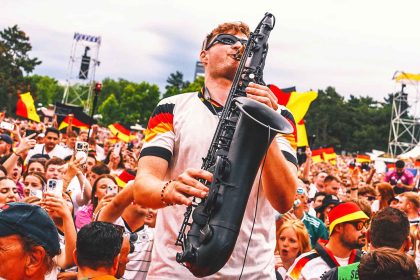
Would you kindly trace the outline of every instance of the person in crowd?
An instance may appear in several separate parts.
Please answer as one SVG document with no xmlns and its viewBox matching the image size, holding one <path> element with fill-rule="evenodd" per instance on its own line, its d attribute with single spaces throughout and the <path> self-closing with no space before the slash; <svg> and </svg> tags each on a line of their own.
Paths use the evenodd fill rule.
<svg viewBox="0 0 420 280">
<path fill-rule="evenodd" d="M 86 224 L 91 222 L 99 211 L 101 209 L 105 206 L 115 197 L 116 193 L 110 192 L 110 190 L 118 189 L 117 183 L 114 177 L 108 174 L 105 174 L 98 177 L 98 179 L 94 183 L 92 187 L 91 199 L 91 203 L 80 208 L 76 215 L 75 221 L 76 227 L 79 230 Z"/>
<path fill-rule="evenodd" d="M 377 194 L 377 199 L 373 202 L 371 207 L 373 212 L 376 212 L 389 206 L 390 206 L 395 197 L 395 194 L 392 186 L 388 183 L 377 183 L 375 187 Z"/>
<path fill-rule="evenodd" d="M 92 222 L 81 228 L 77 235 L 76 249 L 74 252 L 74 259 L 78 268 L 77 279 L 108 280 L 116 279 L 116 274 L 119 269 L 120 259 L 127 256 L 120 256 L 124 243 L 128 245 L 128 237 L 124 237 L 124 231 L 122 227 L 114 225 L 110 223 L 100 222 Z M 128 254 L 128 250 L 123 250 L 125 254 Z"/>
<path fill-rule="evenodd" d="M 372 205 L 374 201 L 375 201 L 377 197 L 377 193 L 374 187 L 370 186 L 365 186 L 358 189 L 358 199 L 362 199 L 369 203 L 369 205 Z"/>
<path fill-rule="evenodd" d="M 57 157 L 63 159 L 69 155 L 69 151 L 64 148 L 63 146 L 59 145 L 60 133 L 57 129 L 49 126 L 46 130 L 44 144 L 36 144 L 33 149 L 29 150 L 28 154 L 26 158 L 25 163 L 29 161 L 33 155 L 38 154 L 47 154 L 50 158 Z"/>
<path fill-rule="evenodd" d="M 329 175 L 325 172 L 321 171 L 314 176 L 314 183 L 310 185 L 308 194 L 310 199 L 313 199 L 316 193 L 319 192 L 325 192 L 324 186 L 324 182 L 325 178 Z"/>
<path fill-rule="evenodd" d="M 45 279 L 50 280 L 56 279 L 60 269 L 66 269 L 74 266 L 73 253 L 76 241 L 76 232 L 72 214 L 73 206 L 69 197 L 64 193 L 60 196 L 57 194 L 48 191 L 44 193 L 44 197 L 41 202 L 41 206 L 45 209 L 53 221 L 58 230 L 61 252 L 55 259 L 56 265 L 49 275 Z"/>
<path fill-rule="evenodd" d="M 298 219 L 302 221 L 309 235 L 310 239 L 310 244 L 312 249 L 318 241 L 322 244 L 326 243 L 329 237 L 328 231 L 324 223 L 319 219 L 305 212 L 305 206 L 308 200 L 308 196 L 305 188 L 301 184 L 297 189 L 297 191 L 293 208 L 283 215 L 282 218 L 284 220 L 294 219 Z"/>
<path fill-rule="evenodd" d="M 418 270 L 413 260 L 405 255 L 405 254 L 395 249 L 383 247 L 366 254 L 361 260 L 358 272 L 359 278 L 361 280 L 381 280 L 385 279 L 402 280 L 415 280 L 419 279 Z"/>
<path fill-rule="evenodd" d="M 115 147 L 111 149 L 110 149 L 104 161 L 103 162 L 109 167 L 111 176 L 112 175 L 116 175 L 118 176 L 124 169 L 125 168 L 124 163 L 122 150 L 122 148 L 118 154 L 115 154 L 114 151 Z"/>
<path fill-rule="evenodd" d="M 419 208 L 420 210 L 420 201 L 419 196 L 417 193 L 413 192 L 404 192 L 396 197 L 398 201 L 396 208 L 406 213 L 408 217 L 411 226 L 416 229 L 420 221 Z"/>
<path fill-rule="evenodd" d="M 92 167 L 96 165 L 98 162 L 96 158 L 94 153 L 90 152 L 89 151 L 88 156 L 86 160 L 86 174 L 89 174 L 91 171 Z"/>
<path fill-rule="evenodd" d="M 18 189 L 19 197 L 23 197 L 23 183 L 22 185 L 21 180 L 23 169 L 23 161 L 21 157 L 17 156 L 18 157 L 12 156 L 15 154 L 11 154 L 11 155 L 3 157 L 0 160 L 0 164 L 1 164 L 6 168 L 10 178 L 14 181 Z"/>
<path fill-rule="evenodd" d="M 9 135 L 5 134 L 0 134 L 0 158 L 4 156 L 8 156 L 8 155 L 12 154 L 13 150 L 12 151 L 13 145 L 13 140 Z"/>
<path fill-rule="evenodd" d="M 89 181 L 92 186 L 99 176 L 106 174 L 110 174 L 110 170 L 108 166 L 103 163 L 99 162 L 91 168 L 91 171 L 87 173 L 87 177 Z"/>
<path fill-rule="evenodd" d="M 57 231 L 53 222 L 46 212 L 41 207 L 24 203 L 15 202 L 3 205 L 0 209 L 0 278 L 11 280 L 29 279 L 36 280 L 44 280 L 45 276 L 54 268 L 54 259 L 60 252 L 60 248 Z"/>
<path fill-rule="evenodd" d="M 329 228 L 330 236 L 328 243 L 324 246 L 317 244 L 313 250 L 300 256 L 290 268 L 287 273 L 286 279 L 298 279 L 302 280 L 309 279 L 318 279 L 327 271 L 335 267 L 351 264 L 360 260 L 361 251 L 359 250 L 365 245 L 368 217 L 354 202 L 345 202 L 337 205 L 328 213 L 330 224 Z"/>
<path fill-rule="evenodd" d="M 282 280 L 285 278 L 287 270 L 291 267 L 297 257 L 302 254 L 307 252 L 311 250 L 309 239 L 309 235 L 306 229 L 304 224 L 300 221 L 295 219 L 291 219 L 284 222 L 281 227 L 277 230 L 276 234 L 277 238 L 276 251 L 278 254 L 279 258 L 276 264 L 276 268 L 280 275 Z"/>
<path fill-rule="evenodd" d="M 135 202 L 147 208 L 161 208 L 158 213 L 151 264 L 148 274 L 148 279 L 189 279 L 193 277 L 190 271 L 176 262 L 175 257 L 181 248 L 174 245 L 184 218 L 185 206 L 192 203 L 191 196 L 204 198 L 209 189 L 197 179 L 212 180 L 212 173 L 199 169 L 207 152 L 219 119 L 218 114 L 223 109 L 240 61 L 234 57 L 240 51 L 249 36 L 249 28 L 242 22 L 220 24 L 207 36 L 199 56 L 205 70 L 205 85 L 200 92 L 178 95 L 162 100 L 155 109 L 147 130 L 139 162 L 134 191 Z M 247 256 L 259 256 L 257 261 L 246 259 L 247 264 L 242 274 L 243 279 L 275 277 L 274 262 L 275 231 L 274 210 L 283 213 L 290 209 L 293 203 L 297 185 L 296 151 L 284 136 L 278 133 L 268 149 L 261 174 L 254 183 L 244 215 L 240 232 L 232 254 L 226 265 L 212 277 L 224 279 L 236 279 L 240 274 L 246 257 L 244 253 L 248 248 Z M 279 109 L 275 96 L 267 86 L 250 83 L 246 89 L 247 96 L 270 107 L 275 111 Z M 278 112 L 288 117 L 290 122 L 294 123 L 290 112 L 283 107 Z M 257 196 L 259 211 L 255 217 L 255 211 Z M 259 192 L 258 181 L 260 176 L 262 186 Z M 264 245 L 256 240 L 265 240 Z"/>
<path fill-rule="evenodd" d="M 321 206 L 322 206 L 323 201 L 325 197 L 327 194 L 324 192 L 317 192 L 313 198 L 313 199 L 311 203 L 308 213 L 309 214 L 315 217 L 317 216 L 315 209 Z M 309 197 L 309 194 L 308 195 Z"/>
<path fill-rule="evenodd" d="M 28 173 L 36 172 L 45 174 L 45 164 L 47 160 L 42 158 L 37 159 L 33 159 L 33 156 L 32 158 L 27 164 L 27 165 L 26 169 Z"/>
<path fill-rule="evenodd" d="M 65 161 L 60 158 L 56 157 L 47 161 L 45 165 L 46 173 L 45 171 L 45 176 L 47 180 L 49 179 L 62 180 L 65 173 Z"/>
<path fill-rule="evenodd" d="M 395 164 L 395 169 L 389 171 L 386 175 L 384 179 L 384 181 L 389 183 L 394 187 L 394 191 L 397 195 L 402 193 L 406 191 L 412 191 L 414 187 L 414 175 L 409 171 L 405 168 L 405 162 L 402 160 L 397 160 Z"/>
<path fill-rule="evenodd" d="M 77 214 L 79 207 L 86 205 L 90 202 L 91 196 L 92 188 L 89 181 L 86 177 L 83 172 L 83 158 L 77 158 L 72 157 L 68 163 L 66 172 L 63 178 L 63 191 L 69 194 L 73 202 L 74 209 Z"/>
<path fill-rule="evenodd" d="M 147 213 L 145 217 L 144 223 L 150 228 L 155 228 L 156 224 L 156 220 L 157 214 L 158 211 L 156 209 L 148 208 L 147 211 Z"/>
<path fill-rule="evenodd" d="M 328 177 L 325 177 L 323 185 L 324 185 L 324 189 L 326 194 L 338 196 L 339 195 L 340 187 L 340 182 L 338 178 L 334 176 L 330 175 L 326 176 Z"/>
<path fill-rule="evenodd" d="M 42 196 L 42 193 L 45 188 L 46 184 L 46 178 L 42 175 L 44 174 L 36 172 L 33 172 L 29 173 L 25 173 L 23 177 L 24 191 L 24 196 L 27 197 L 32 196 L 36 196 L 40 198 L 41 200 Z"/>
<path fill-rule="evenodd" d="M 130 180 L 124 188 L 108 205 L 104 206 L 98 215 L 98 220 L 118 224 L 124 227 L 125 233 L 130 236 L 130 241 L 134 246 L 133 252 L 129 254 L 125 274 L 123 275 L 123 279 L 129 280 L 140 279 L 145 279 L 151 262 L 151 252 L 153 247 L 154 229 L 150 228 L 146 223 L 146 214 L 148 213 L 148 209 L 133 203 L 133 186 L 134 182 Z"/>
<path fill-rule="evenodd" d="M 10 202 L 15 202 L 19 200 L 19 195 L 17 189 L 16 183 L 11 178 L 7 177 L 0 177 L 0 206 Z"/>
<path fill-rule="evenodd" d="M 371 252 L 373 252 L 381 248 L 391 248 L 399 251 L 404 254 L 408 249 L 410 243 L 409 238 L 409 222 L 405 213 L 395 208 L 387 207 L 378 212 L 372 219 L 370 227 L 366 235 L 369 243 Z M 358 279 L 359 262 L 356 262 L 347 266 L 340 266 L 332 269 L 322 276 L 322 280 L 356 279 Z M 385 279 L 395 279 L 392 277 L 390 278 L 386 277 Z"/>
<path fill-rule="evenodd" d="M 334 195 L 326 195 L 322 202 L 322 205 L 316 208 L 315 209 L 318 218 L 327 226 L 329 226 L 329 223 L 328 214 L 331 210 L 334 207 L 340 203 L 340 200 Z"/>
</svg>

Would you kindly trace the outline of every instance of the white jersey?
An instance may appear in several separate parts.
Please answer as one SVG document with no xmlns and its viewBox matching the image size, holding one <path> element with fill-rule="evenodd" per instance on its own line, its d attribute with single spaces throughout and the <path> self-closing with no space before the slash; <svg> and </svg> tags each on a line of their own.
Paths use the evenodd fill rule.
<svg viewBox="0 0 420 280">
<path fill-rule="evenodd" d="M 189 93 L 175 96 L 162 100 L 158 105 L 150 119 L 141 156 L 151 155 L 161 157 L 168 160 L 169 166 L 166 176 L 167 180 L 175 178 L 188 168 L 200 168 L 202 164 L 202 159 L 207 153 L 219 119 L 213 110 L 206 105 L 200 93 Z M 231 257 L 222 269 L 217 273 L 201 279 L 237 279 L 244 267 L 242 279 L 275 279 L 274 259 L 275 237 L 275 229 L 274 210 L 263 193 L 262 187 L 258 190 L 258 174 L 249 198 L 238 238 Z M 152 262 L 149 270 L 148 279 L 196 279 L 189 270 L 184 267 L 175 260 L 176 253 L 181 251 L 180 247 L 174 245 L 184 218 L 186 207 L 181 205 L 164 208 L 158 211 L 155 235 L 155 241 L 152 254 Z M 279 135 L 275 137 L 287 159 L 296 163 L 296 154 L 286 139 Z M 258 197 L 258 211 L 254 222 L 257 197 Z M 253 225 L 252 237 L 246 254 L 247 247 Z"/>
<path fill-rule="evenodd" d="M 146 225 L 140 230 L 136 232 L 131 232 L 129 228 L 128 229 L 121 217 L 114 223 L 124 227 L 126 233 L 130 234 L 130 239 L 134 246 L 134 252 L 128 255 L 128 262 L 126 266 L 125 273 L 121 279 L 128 280 L 132 280 L 145 279 L 151 262 L 151 256 L 154 240 L 154 228 L 151 228 Z M 137 236 L 134 238 L 131 236 L 133 235 Z"/>
</svg>

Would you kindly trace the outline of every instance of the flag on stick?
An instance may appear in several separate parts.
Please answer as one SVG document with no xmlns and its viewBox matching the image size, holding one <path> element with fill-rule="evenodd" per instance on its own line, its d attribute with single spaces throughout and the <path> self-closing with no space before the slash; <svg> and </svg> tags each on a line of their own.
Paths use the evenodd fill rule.
<svg viewBox="0 0 420 280">
<path fill-rule="evenodd" d="M 22 94 L 18 94 L 19 98 L 16 105 L 16 115 L 32 120 L 36 122 L 40 122 L 40 118 L 37 112 L 35 107 L 33 98 L 30 92 L 27 92 Z"/>
</svg>

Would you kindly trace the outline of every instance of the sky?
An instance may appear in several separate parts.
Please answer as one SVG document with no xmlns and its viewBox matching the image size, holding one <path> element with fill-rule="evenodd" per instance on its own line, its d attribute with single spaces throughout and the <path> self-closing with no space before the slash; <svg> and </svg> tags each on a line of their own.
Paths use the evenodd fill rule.
<svg viewBox="0 0 420 280">
<path fill-rule="evenodd" d="M 367 0 L 342 1 L 338 0 L 298 0 L 294 1 L 274 0 L 269 1 L 231 0 L 214 0 L 210 1 L 190 0 L 74 0 L 70 1 L 50 0 L 0 0 L 0 30 L 16 24 L 29 35 L 33 50 L 30 54 L 39 58 L 43 63 L 35 68 L 34 74 L 51 76 L 63 82 L 68 76 L 68 65 L 75 32 L 103 37 L 99 52 L 100 65 L 95 73 L 97 81 L 107 77 L 115 79 L 122 78 L 136 82 L 146 81 L 158 85 L 163 92 L 168 76 L 176 71 L 182 72 L 186 80 L 193 80 L 195 66 L 204 36 L 220 23 L 230 21 L 245 21 L 253 31 L 266 12 L 275 14 L 276 24 L 269 38 L 269 47 L 264 74 L 265 82 L 277 85 L 282 88 L 294 86 L 300 91 L 323 89 L 332 85 L 341 96 L 369 96 L 381 102 L 388 94 L 399 90 L 401 86 L 391 79 L 396 71 L 420 74 L 420 36 L 419 28 L 420 0 L 387 1 Z M 419 93 L 415 84 L 406 88 L 412 97 Z"/>
</svg>

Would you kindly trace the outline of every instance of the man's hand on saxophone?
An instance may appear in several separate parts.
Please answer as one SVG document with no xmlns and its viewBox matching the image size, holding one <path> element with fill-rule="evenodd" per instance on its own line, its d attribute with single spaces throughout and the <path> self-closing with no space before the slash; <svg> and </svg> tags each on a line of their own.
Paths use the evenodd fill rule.
<svg viewBox="0 0 420 280">
<path fill-rule="evenodd" d="M 169 205 L 172 204 L 183 204 L 189 206 L 192 202 L 192 197 L 204 198 L 208 192 L 208 187 L 207 187 L 197 179 L 203 179 L 211 182 L 213 174 L 204 170 L 192 168 L 188 168 L 182 173 L 174 180 L 169 183 L 163 193 L 163 197 L 162 198 L 165 203 Z"/>
<path fill-rule="evenodd" d="M 253 99 L 268 106 L 274 110 L 276 111 L 278 108 L 278 100 L 274 93 L 266 86 L 257 84 L 251 82 L 245 90 L 246 90 L 247 96 L 248 98 Z"/>
</svg>

